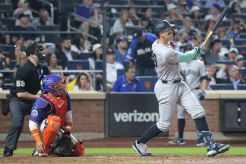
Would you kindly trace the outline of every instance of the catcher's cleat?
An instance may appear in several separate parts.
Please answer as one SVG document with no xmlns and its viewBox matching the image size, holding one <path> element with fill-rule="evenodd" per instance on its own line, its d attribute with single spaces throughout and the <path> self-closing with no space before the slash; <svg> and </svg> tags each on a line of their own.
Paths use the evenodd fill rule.
<svg viewBox="0 0 246 164">
<path fill-rule="evenodd" d="M 179 138 L 177 138 L 172 141 L 167 142 L 170 144 L 177 145 L 184 145 L 185 143 L 185 141 L 181 138 L 177 137 Z"/>
<path fill-rule="evenodd" d="M 35 150 L 34 150 L 32 154 L 32 156 L 46 157 L 49 155 L 46 153 L 41 153 Z"/>
<path fill-rule="evenodd" d="M 208 147 L 208 149 L 207 156 L 210 157 L 215 156 L 215 155 L 223 153 L 229 150 L 230 149 L 230 145 L 229 144 L 225 144 L 215 143 L 213 145 Z"/>
<path fill-rule="evenodd" d="M 149 152 L 148 153 L 148 149 L 147 145 L 142 143 L 138 144 L 136 140 L 132 146 L 133 149 L 142 156 L 153 156 L 153 154 Z"/>
</svg>

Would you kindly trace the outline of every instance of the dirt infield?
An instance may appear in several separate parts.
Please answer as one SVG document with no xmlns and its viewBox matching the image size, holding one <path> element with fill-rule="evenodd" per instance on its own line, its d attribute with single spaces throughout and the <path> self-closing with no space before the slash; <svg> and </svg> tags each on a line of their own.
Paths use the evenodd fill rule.
<svg viewBox="0 0 246 164">
<path fill-rule="evenodd" d="M 246 157 L 244 156 L 223 156 L 223 155 L 210 158 L 203 156 L 185 155 L 187 156 L 175 155 L 177 156 L 171 155 L 161 155 L 153 157 L 140 157 L 136 155 L 88 155 L 81 157 L 41 157 L 43 158 L 37 157 L 32 157 L 25 155 L 15 155 L 14 157 L 4 158 L 0 157 L 0 160 L 2 164 L 9 163 L 7 164 L 13 163 L 17 164 L 22 163 L 38 163 L 42 164 L 43 163 L 47 164 L 51 163 L 54 164 L 58 163 L 61 164 L 68 163 L 79 164 L 83 163 L 88 164 L 102 164 L 106 163 L 113 164 L 155 164 L 167 163 L 174 164 L 180 163 L 185 164 L 197 164 L 203 163 L 201 164 L 227 163 L 229 162 L 235 164 L 241 164 L 245 163 L 246 159 Z"/>
<path fill-rule="evenodd" d="M 114 154 L 100 155 L 102 154 L 94 155 L 86 155 L 82 157 L 49 157 L 45 158 L 33 157 L 29 155 L 18 155 L 16 154 L 12 157 L 4 158 L 0 156 L 0 163 L 12 163 L 16 164 L 23 163 L 35 163 L 35 164 L 39 163 L 54 164 L 58 163 L 60 164 L 69 163 L 78 164 L 76 163 L 95 164 L 102 164 L 106 163 L 113 164 L 155 164 L 166 163 L 175 164 L 179 163 L 186 164 L 198 164 L 196 163 L 212 164 L 216 163 L 220 164 L 229 162 L 235 164 L 243 164 L 246 160 L 246 156 L 219 155 L 215 157 L 208 158 L 205 154 L 203 155 L 171 155 L 167 154 L 163 155 L 157 155 L 153 157 L 140 157 L 136 154 Z M 118 137 L 116 138 L 97 139 L 91 140 L 85 140 L 84 143 L 85 147 L 130 147 L 136 138 L 122 138 Z M 156 138 L 147 143 L 151 147 L 174 147 L 168 144 L 168 138 Z M 246 146 L 246 141 L 221 141 L 224 143 L 228 143 L 234 146 Z M 18 147 L 21 148 L 30 148 L 34 147 L 34 142 L 19 142 Z M 194 146 L 196 142 L 193 140 L 187 140 L 185 145 L 181 146 L 183 147 Z"/>
<path fill-rule="evenodd" d="M 131 137 L 112 137 L 110 138 L 99 139 L 85 140 L 83 142 L 85 146 L 86 147 L 131 147 L 131 146 L 136 139 L 137 138 Z M 173 147 L 173 145 L 168 144 L 169 139 L 166 137 L 162 137 L 158 138 L 155 138 L 151 140 L 148 144 L 150 147 Z M 239 146 L 246 147 L 246 140 L 239 140 L 235 141 L 218 141 L 221 142 L 230 144 L 233 146 Z M 33 142 L 19 142 L 18 145 L 19 148 L 29 148 L 34 147 L 35 143 Z M 195 146 L 196 142 L 195 140 L 185 140 L 186 144 L 181 146 L 184 146 L 182 147 L 188 146 L 190 147 Z M 1 145 L 3 145 L 3 142 L 0 142 Z"/>
</svg>

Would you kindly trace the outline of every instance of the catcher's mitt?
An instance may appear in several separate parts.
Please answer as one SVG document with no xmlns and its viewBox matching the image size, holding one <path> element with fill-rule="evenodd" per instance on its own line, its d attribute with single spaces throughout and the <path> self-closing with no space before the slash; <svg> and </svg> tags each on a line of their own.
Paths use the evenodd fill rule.
<svg viewBox="0 0 246 164">
<path fill-rule="evenodd" d="M 53 150 L 52 152 L 58 155 L 59 156 L 71 156 L 72 154 L 73 149 L 73 145 L 70 135 L 66 134 L 63 134 L 62 138 L 60 139 L 58 144 L 57 145 Z"/>
</svg>

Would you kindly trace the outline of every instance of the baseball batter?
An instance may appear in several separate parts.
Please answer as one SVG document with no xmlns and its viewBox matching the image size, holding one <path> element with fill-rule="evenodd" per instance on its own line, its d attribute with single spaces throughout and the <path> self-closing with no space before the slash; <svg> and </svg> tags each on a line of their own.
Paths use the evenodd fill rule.
<svg viewBox="0 0 246 164">
<path fill-rule="evenodd" d="M 153 154 L 149 152 L 146 143 L 148 141 L 162 132 L 168 131 L 171 121 L 172 115 L 175 111 L 178 104 L 182 106 L 191 116 L 194 121 L 199 134 L 206 144 L 207 144 L 208 148 L 207 156 L 213 156 L 224 152 L 230 150 L 230 145 L 224 144 L 216 143 L 212 136 L 211 132 L 209 130 L 205 117 L 205 112 L 203 108 L 198 101 L 188 86 L 181 78 L 179 63 L 184 62 L 190 61 L 199 57 L 200 57 L 201 49 L 197 47 L 188 52 L 184 53 L 178 52 L 173 49 L 169 44 L 173 39 L 174 34 L 174 30 L 175 24 L 170 24 L 167 20 L 163 20 L 157 22 L 154 27 L 154 31 L 159 38 L 153 43 L 152 47 L 153 55 L 153 59 L 158 79 L 155 85 L 154 91 L 159 104 L 159 119 L 157 123 L 152 125 L 142 137 L 135 141 L 132 146 L 136 152 L 137 152 L 142 156 L 152 156 Z"/>
<path fill-rule="evenodd" d="M 188 62 L 184 62 L 180 63 L 181 73 L 184 78 L 184 80 L 190 88 L 192 92 L 196 97 L 199 101 L 200 100 L 204 99 L 205 94 L 204 90 L 206 89 L 208 84 L 207 77 L 206 68 L 202 60 L 196 59 L 198 60 L 193 60 Z M 169 141 L 170 144 L 181 145 L 185 144 L 183 137 L 185 125 L 185 114 L 186 114 L 185 110 L 182 106 L 178 105 L 177 109 L 178 127 L 178 137 L 172 141 Z M 204 143 L 202 138 L 198 137 L 196 146 L 204 146 Z M 192 44 L 186 44 L 184 48 L 185 51 L 191 50 L 193 48 Z"/>
</svg>

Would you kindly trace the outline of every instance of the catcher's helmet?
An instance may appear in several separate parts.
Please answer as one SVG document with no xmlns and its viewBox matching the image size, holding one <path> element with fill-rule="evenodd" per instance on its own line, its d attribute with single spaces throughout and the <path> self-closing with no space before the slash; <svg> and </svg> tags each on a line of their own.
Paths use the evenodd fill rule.
<svg viewBox="0 0 246 164">
<path fill-rule="evenodd" d="M 160 20 L 162 21 L 158 21 L 154 26 L 154 29 L 153 29 L 155 33 L 155 34 L 159 34 L 160 32 L 164 32 L 170 30 L 171 29 L 174 33 L 175 24 L 171 24 L 169 21 L 165 20 Z"/>
<path fill-rule="evenodd" d="M 66 94 L 65 87 L 62 83 L 62 79 L 60 75 L 56 75 L 52 74 L 51 75 L 47 75 L 42 79 L 41 84 L 41 89 L 43 93 L 45 93 L 49 92 L 54 94 L 59 95 L 61 96 Z"/>
</svg>

